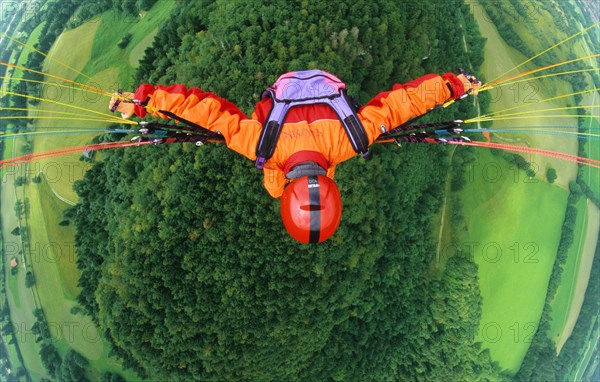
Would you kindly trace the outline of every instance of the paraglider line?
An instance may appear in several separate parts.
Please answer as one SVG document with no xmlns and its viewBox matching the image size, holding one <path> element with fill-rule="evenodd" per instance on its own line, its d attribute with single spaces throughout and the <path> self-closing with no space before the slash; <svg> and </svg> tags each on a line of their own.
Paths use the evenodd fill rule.
<svg viewBox="0 0 600 382">
<path fill-rule="evenodd" d="M 579 35 L 582 35 L 586 33 L 591 29 L 600 25 L 600 21 L 570 36 L 554 45 L 539 53 L 517 65 L 511 69 L 506 71 L 490 82 L 492 83 L 498 80 L 498 79 L 511 72 L 530 62 L 536 58 L 561 45 L 574 38 Z"/>
</svg>

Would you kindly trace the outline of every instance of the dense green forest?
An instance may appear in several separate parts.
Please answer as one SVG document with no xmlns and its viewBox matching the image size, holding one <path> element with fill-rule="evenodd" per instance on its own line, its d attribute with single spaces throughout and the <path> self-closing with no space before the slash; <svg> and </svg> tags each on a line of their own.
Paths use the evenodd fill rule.
<svg viewBox="0 0 600 382">
<path fill-rule="evenodd" d="M 372 161 L 354 159 L 338 167 L 336 176 L 345 208 L 339 230 L 329 241 L 319 245 L 300 245 L 286 234 L 279 217 L 279 201 L 271 199 L 261 185 L 261 175 L 250 162 L 219 145 L 198 148 L 188 144 L 115 150 L 104 155 L 75 187 L 81 202 L 74 208 L 78 265 L 81 271 L 79 301 L 98 324 L 126 366 L 151 379 L 219 381 L 227 380 L 282 381 L 502 380 L 506 378 L 474 340 L 481 314 L 476 265 L 468 251 L 451 257 L 443 274 L 431 274 L 435 246 L 431 230 L 432 216 L 439 210 L 449 169 L 447 148 L 436 146 L 375 147 Z M 135 82 L 182 83 L 213 91 L 250 111 L 260 92 L 284 71 L 317 67 L 338 74 L 363 102 L 398 82 L 405 82 L 425 73 L 454 71 L 461 66 L 475 71 L 481 63 L 483 41 L 467 8 L 460 0 L 412 2 L 359 0 L 350 2 L 300 1 L 288 2 L 210 0 L 180 3 L 172 19 L 162 27 L 136 74 Z M 435 118 L 455 118 L 473 114 L 470 103 L 436 113 Z M 463 35 L 472 49 L 464 53 Z M 452 187 L 461 188 L 460 178 Z"/>
</svg>

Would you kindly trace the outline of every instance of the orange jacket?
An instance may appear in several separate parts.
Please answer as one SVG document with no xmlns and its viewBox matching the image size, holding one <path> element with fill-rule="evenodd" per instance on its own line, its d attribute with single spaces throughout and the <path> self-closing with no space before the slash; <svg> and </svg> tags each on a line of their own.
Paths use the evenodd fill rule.
<svg viewBox="0 0 600 382">
<path fill-rule="evenodd" d="M 237 106 L 211 93 L 195 88 L 187 89 L 184 85 L 160 86 L 146 84 L 140 86 L 136 91 L 134 98 L 148 107 L 136 106 L 135 111 L 138 116 L 143 117 L 148 113 L 164 118 L 169 118 L 154 110 L 169 111 L 182 118 L 222 134 L 228 147 L 252 160 L 256 160 L 255 152 L 263 124 L 272 106 L 272 101 L 269 97 L 259 101 L 251 117 L 246 116 Z M 294 106 L 287 114 L 274 154 L 266 163 L 264 170 L 264 184 L 270 195 L 276 198 L 281 196 L 287 181 L 285 174 L 295 163 L 307 159 L 306 155 L 293 155 L 306 152 L 309 161 L 314 152 L 321 153 L 326 160 L 327 176 L 333 179 L 336 165 L 356 155 L 340 121 L 334 111 L 327 105 Z M 435 74 L 427 75 L 403 85 L 396 84 L 391 91 L 380 93 L 358 111 L 358 116 L 365 128 L 370 144 L 384 131 L 389 130 L 425 113 L 433 107 L 454 98 L 460 97 L 464 92 L 464 85 L 453 73 L 447 73 L 443 77 Z M 319 164 L 323 162 L 315 159 Z"/>
</svg>

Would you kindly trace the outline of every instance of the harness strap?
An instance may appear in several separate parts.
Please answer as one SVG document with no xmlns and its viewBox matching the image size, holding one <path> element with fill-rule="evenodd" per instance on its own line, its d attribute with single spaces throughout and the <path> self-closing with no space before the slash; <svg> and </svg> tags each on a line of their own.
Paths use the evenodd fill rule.
<svg viewBox="0 0 600 382">
<path fill-rule="evenodd" d="M 269 93 L 273 101 L 273 106 L 267 118 L 267 120 L 262 130 L 257 147 L 256 152 L 257 159 L 255 164 L 258 169 L 262 169 L 268 159 L 272 157 L 281 132 L 281 128 L 287 112 L 291 107 L 290 103 L 276 102 L 273 92 L 269 89 Z"/>
<path fill-rule="evenodd" d="M 209 138 L 217 136 L 221 136 L 220 135 L 208 129 L 181 117 L 169 111 L 159 110 L 159 112 L 173 119 L 186 125 L 191 128 L 195 132 L 206 134 L 207 136 L 198 135 L 198 141 L 202 142 L 202 144 L 206 144 Z"/>
<path fill-rule="evenodd" d="M 334 110 L 341 122 L 355 152 L 360 153 L 364 158 L 369 158 L 368 137 L 363 125 L 357 117 L 355 112 L 350 105 L 350 101 L 343 90 L 336 94 L 325 98 L 313 98 L 298 100 L 279 101 L 271 88 L 264 93 L 264 96 L 270 96 L 273 102 L 273 106 L 268 116 L 264 125 L 257 145 L 256 154 L 257 158 L 255 164 L 258 169 L 263 169 L 267 160 L 271 158 L 275 150 L 282 128 L 285 118 L 289 110 L 293 107 L 305 105 L 322 104 L 327 104 Z"/>
<path fill-rule="evenodd" d="M 341 102 L 336 102 L 339 100 L 335 100 L 329 104 L 331 105 L 342 122 L 343 126 L 355 152 L 359 153 L 365 158 L 368 154 L 368 137 L 363 125 L 357 117 L 355 112 L 350 105 L 350 101 L 344 91 L 341 91 Z"/>
</svg>

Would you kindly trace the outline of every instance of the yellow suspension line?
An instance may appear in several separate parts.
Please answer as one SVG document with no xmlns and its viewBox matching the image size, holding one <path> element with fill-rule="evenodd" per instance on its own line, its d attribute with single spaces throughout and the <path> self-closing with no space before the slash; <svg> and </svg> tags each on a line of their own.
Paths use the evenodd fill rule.
<svg viewBox="0 0 600 382">
<path fill-rule="evenodd" d="M 82 84 L 59 77 L 48 74 L 23 67 L 20 67 L 21 69 L 30 71 L 44 75 L 57 78 L 74 84 L 80 87 L 84 87 L 96 91 L 101 92 L 101 95 L 115 97 L 123 101 L 127 102 L 131 102 L 132 100 L 114 93 L 105 92 L 101 90 Z M 9 78 L 5 76 L 4 77 L 0 77 L 0 79 L 4 79 L 8 78 L 9 81 L 16 80 L 27 82 L 45 84 L 56 86 L 64 88 L 71 89 L 71 87 L 64 85 L 53 83 L 47 81 L 43 81 L 33 80 L 21 78 Z M 13 66 L 12 64 L 7 64 L 0 61 L 0 65 Z M 121 118 L 110 116 L 120 121 Z M 159 111 L 153 108 L 148 108 L 148 110 L 152 110 Z"/>
<path fill-rule="evenodd" d="M 528 71 L 511 76 L 505 78 L 501 80 L 491 81 L 485 84 L 481 87 L 479 91 L 484 91 L 489 89 L 500 84 L 507 82 L 532 74 L 542 71 L 574 62 L 580 61 L 592 58 L 600 57 L 600 54 L 596 54 L 588 56 L 565 61 L 554 64 L 549 65 Z"/>
<path fill-rule="evenodd" d="M 50 132 L 46 131 L 42 131 L 44 132 L 32 132 L 18 133 L 4 134 L 0 134 L 0 139 L 2 139 L 12 137 L 20 137 L 34 135 L 40 135 L 47 134 Z M 97 130 L 92 130 L 88 132 L 84 130 L 70 130 L 56 131 L 52 131 L 49 133 L 58 134 L 80 132 L 83 134 L 90 134 L 102 132 L 103 131 L 98 131 L 101 129 L 95 129 Z M 104 132 L 111 133 L 109 129 Z"/>
<path fill-rule="evenodd" d="M 42 113 L 58 114 L 65 115 L 85 117 L 90 117 L 90 115 L 88 114 L 75 113 L 59 111 L 47 110 L 39 109 L 17 108 L 9 107 L 3 108 L 5 107 L 0 107 L 0 110 L 13 111 L 22 111 Z M 107 116 L 115 119 L 115 122 L 121 122 L 121 119 L 117 117 L 113 116 Z"/>
<path fill-rule="evenodd" d="M 66 117 L 60 117 L 60 120 L 65 120 L 88 121 L 103 122 L 110 123 L 115 123 L 115 121 L 110 119 L 92 118 L 67 117 Z M 1 116 L 0 120 L 7 119 L 51 119 L 56 120 L 58 117 L 50 116 Z M 133 125 L 137 125 L 137 122 L 127 120 L 123 120 L 121 123 Z"/>
<path fill-rule="evenodd" d="M 45 53 L 33 47 L 14 38 L 5 33 L 0 31 L 0 35 L 1 35 L 16 43 L 36 52 L 40 54 L 50 60 L 56 62 L 65 67 L 84 77 L 89 80 L 93 79 L 80 71 L 57 59 L 49 56 Z"/>
<path fill-rule="evenodd" d="M 0 62 L 0 66 L 1 65 L 31 72 L 59 80 L 76 85 L 80 87 L 95 91 L 103 95 L 111 97 L 112 93 L 78 82 L 74 81 L 47 73 L 35 70 L 18 65 L 8 63 L 4 62 Z"/>
<path fill-rule="evenodd" d="M 0 65 L 11 67 L 39 74 L 60 80 L 73 84 L 81 88 L 85 88 L 99 93 L 102 95 L 109 97 L 115 97 L 120 100 L 126 102 L 131 102 L 132 100 L 114 93 L 109 92 L 77 82 L 47 73 L 38 71 L 24 67 L 4 62 L 0 62 Z M 70 89 L 70 87 L 45 81 L 32 80 L 20 78 L 17 80 L 28 82 L 38 83 L 45 84 L 53 85 Z M 147 107 L 148 111 L 158 111 L 158 109 Z M 8 78 L 6 77 L 0 77 L 1 78 Z"/>
<path fill-rule="evenodd" d="M 536 113 L 552 111 L 568 110 L 579 109 L 595 109 L 600 108 L 600 106 L 591 105 L 589 106 L 579 106 L 561 107 L 553 108 L 539 109 L 514 113 L 504 114 L 496 116 L 499 117 L 505 117 L 509 116 L 529 114 Z M 492 114 L 490 114 L 489 117 L 492 117 Z M 481 116 L 483 117 L 481 118 L 485 117 L 487 116 Z M 573 115 L 576 116 L 578 115 Z"/>
<path fill-rule="evenodd" d="M 545 78 L 572 74 L 579 73 L 596 71 L 600 71 L 600 68 L 593 68 L 591 69 L 586 69 L 576 70 L 550 74 L 539 76 L 513 81 L 502 82 L 498 82 L 497 85 L 486 85 L 486 88 L 482 90 L 488 90 L 514 84 L 536 80 Z"/>
<path fill-rule="evenodd" d="M 560 130 L 548 130 L 542 127 L 529 127 L 525 129 L 521 132 L 515 130 L 520 130 L 522 129 L 516 129 L 518 128 L 512 129 L 509 127 L 499 127 L 499 131 L 496 132 L 494 128 L 487 128 L 485 132 L 497 133 L 508 133 L 505 131 L 501 131 L 507 129 L 514 130 L 512 133 L 519 133 L 526 134 L 532 131 L 543 132 L 551 134 L 558 133 L 568 135 L 586 136 L 595 137 L 600 137 L 600 135 L 591 133 L 577 132 L 566 131 Z M 573 128 L 577 128 L 575 125 Z"/>
<path fill-rule="evenodd" d="M 68 108 L 72 108 L 85 111 L 96 114 L 98 114 L 105 118 L 111 118 L 115 121 L 120 121 L 118 122 L 126 123 L 137 124 L 137 122 L 133 122 L 126 119 L 120 118 L 116 116 L 110 115 L 103 113 L 90 109 L 88 109 L 74 105 L 68 104 L 61 102 L 43 98 L 7 91 L 4 93 L 11 95 L 48 102 L 67 107 Z"/>
<path fill-rule="evenodd" d="M 67 85 L 49 82 L 50 81 L 42 81 L 29 79 L 21 78 L 15 78 L 4 76 L 0 78 L 1 79 L 8 79 L 9 82 L 18 81 L 28 82 L 33 83 L 38 83 L 44 85 L 56 86 L 59 87 L 69 89 L 73 89 L 72 87 Z M 49 76 L 48 75 L 48 74 L 40 72 L 38 73 Z M 90 88 L 90 89 L 94 90 L 98 90 L 100 89 Z M 76 83 L 77 86 L 81 87 L 80 85 Z M 107 94 L 102 94 L 105 95 L 109 95 Z"/>
<path fill-rule="evenodd" d="M 561 114 L 563 115 L 545 115 L 523 116 L 502 117 L 504 116 L 496 117 L 476 118 L 465 120 L 464 123 L 484 122 L 493 121 L 498 121 L 520 119 L 528 119 L 551 118 L 596 118 L 595 116 L 583 115 Z M 577 126 L 573 126 L 573 128 L 577 128 Z"/>
<path fill-rule="evenodd" d="M 580 132 L 576 132 L 559 130 L 549 130 L 542 128 L 538 128 L 535 127 L 531 128 L 527 128 L 523 133 L 527 134 L 527 131 L 536 131 L 550 133 L 557 133 L 569 135 L 583 136 L 596 137 L 600 137 L 600 135 L 591 133 Z M 575 125 L 573 128 L 577 128 Z M 489 129 L 492 130 L 494 129 Z"/>
<path fill-rule="evenodd" d="M 589 30 L 599 25 L 600 25 L 600 22 L 599 22 L 581 31 L 576 33 L 565 39 L 530 58 L 503 73 L 493 80 L 491 81 L 492 83 L 507 74 L 513 71 L 530 62 L 536 58 L 559 46 L 564 43 L 579 35 L 583 35 L 585 33 Z"/>
<path fill-rule="evenodd" d="M 539 103 L 547 102 L 573 96 L 580 94 L 584 94 L 594 92 L 600 90 L 600 88 L 593 88 L 595 89 L 586 90 L 582 91 L 554 97 L 544 99 L 538 102 Z M 518 105 L 513 107 L 490 113 L 479 117 L 480 118 L 488 117 L 493 116 L 497 114 L 506 112 L 508 111 L 531 106 L 531 104 L 524 104 Z"/>
</svg>

